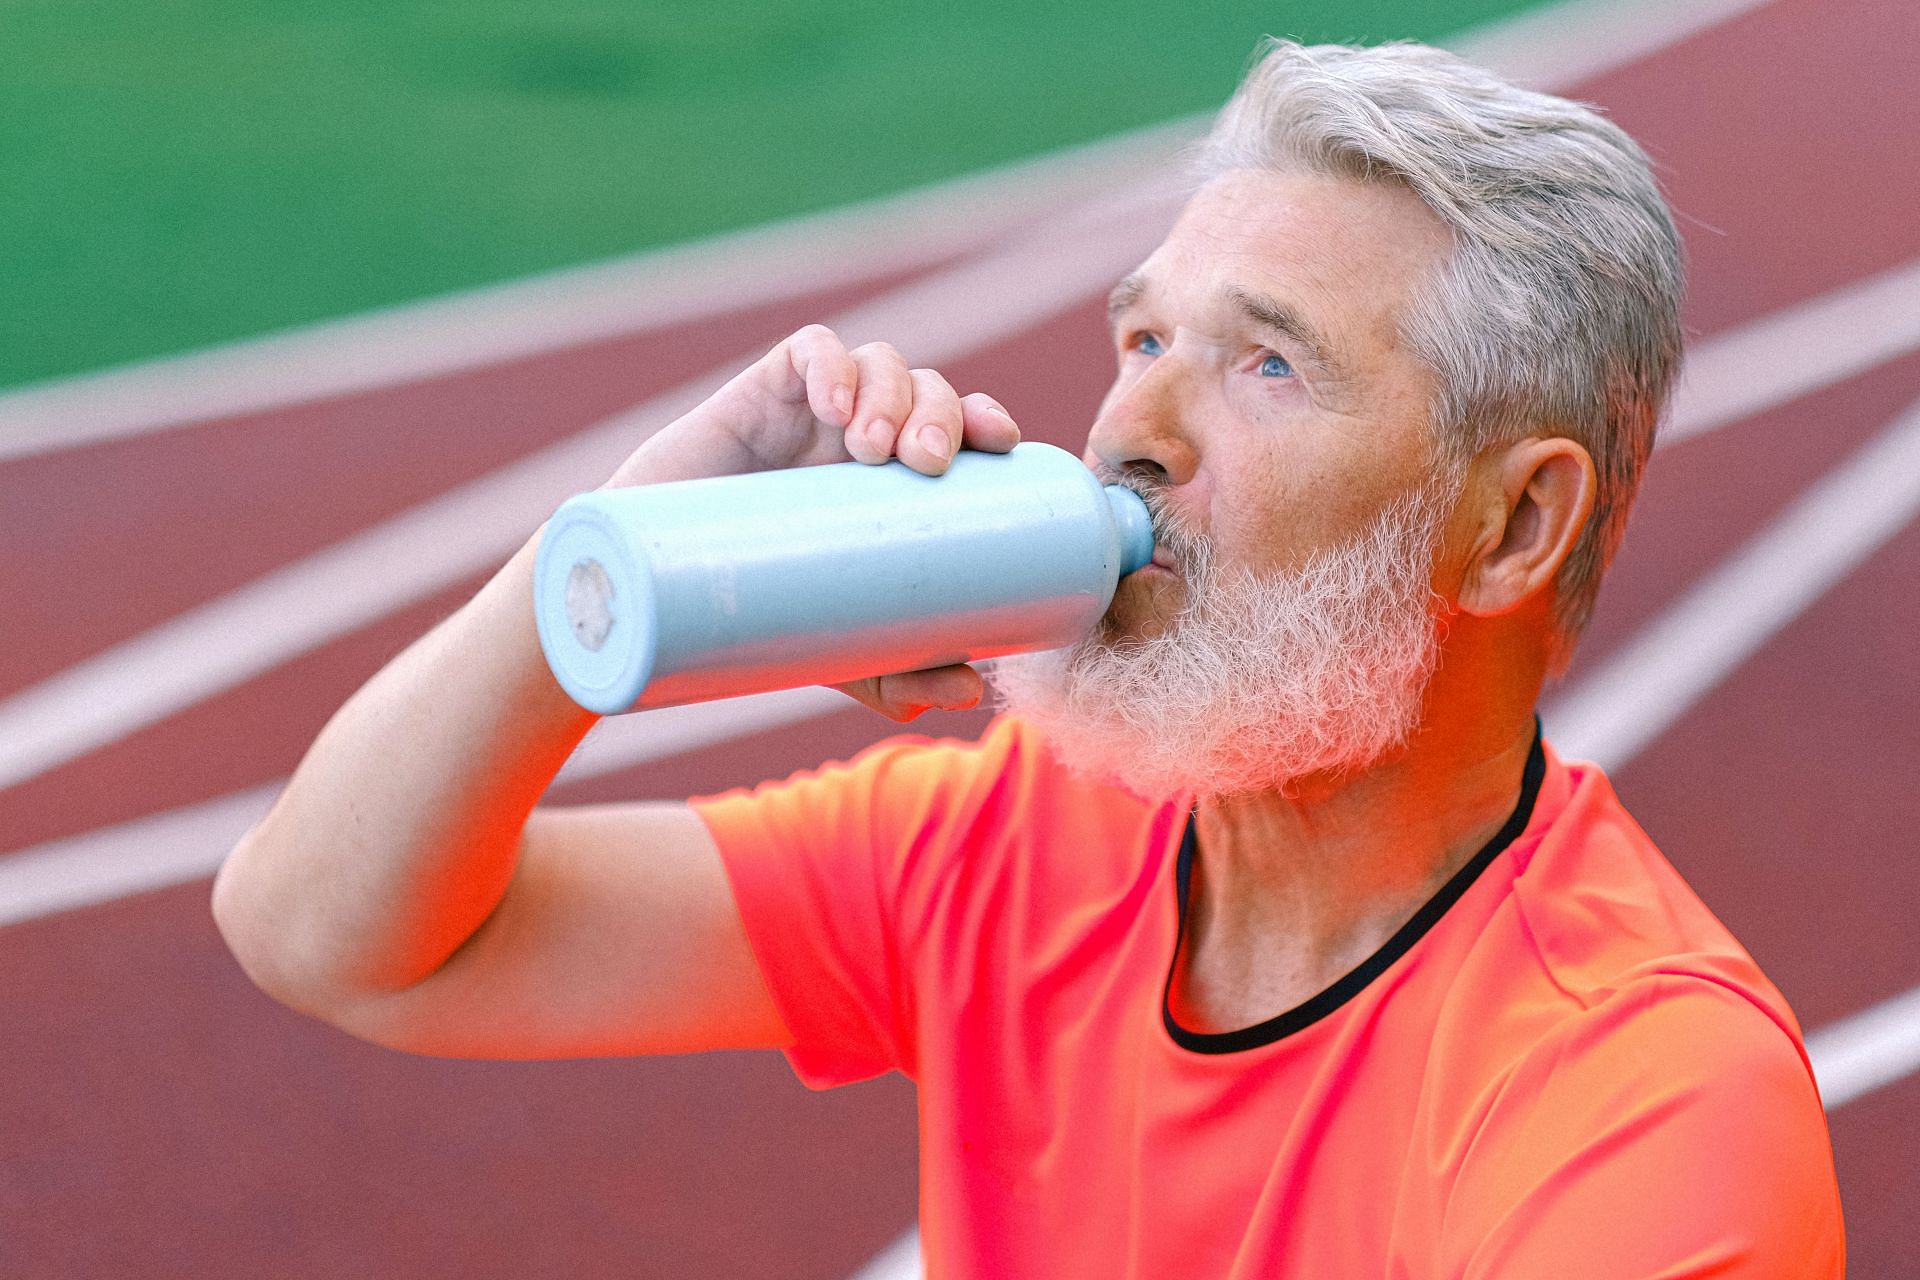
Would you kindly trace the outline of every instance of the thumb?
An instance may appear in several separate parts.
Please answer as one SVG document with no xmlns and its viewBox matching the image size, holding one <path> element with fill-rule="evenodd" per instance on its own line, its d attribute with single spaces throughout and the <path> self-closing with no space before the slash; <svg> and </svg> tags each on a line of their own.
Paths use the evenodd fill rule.
<svg viewBox="0 0 1920 1280">
<path fill-rule="evenodd" d="M 984 681 L 972 666 L 958 665 L 873 677 L 834 686 L 863 704 L 896 721 L 909 722 L 928 709 L 963 710 L 977 706 L 984 695 Z"/>
</svg>

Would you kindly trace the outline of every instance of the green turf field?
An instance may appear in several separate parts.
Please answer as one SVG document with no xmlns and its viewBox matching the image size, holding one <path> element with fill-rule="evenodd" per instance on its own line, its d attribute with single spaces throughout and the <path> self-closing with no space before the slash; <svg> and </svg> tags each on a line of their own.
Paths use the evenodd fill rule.
<svg viewBox="0 0 1920 1280">
<path fill-rule="evenodd" d="M 98 367 L 828 207 L 1205 108 L 1221 102 L 1261 33 L 1344 39 L 1439 35 L 1526 6 L 1518 0 L 1303 0 L 1297 3 L 1103 3 L 712 0 L 706 3 L 339 0 L 321 6 L 264 0 L 0 0 L 0 220 L 8 247 L 0 266 L 0 386 Z"/>
</svg>

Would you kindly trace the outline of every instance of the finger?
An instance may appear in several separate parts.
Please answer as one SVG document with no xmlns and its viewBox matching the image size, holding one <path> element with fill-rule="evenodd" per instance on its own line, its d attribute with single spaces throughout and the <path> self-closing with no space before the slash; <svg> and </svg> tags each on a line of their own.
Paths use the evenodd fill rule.
<svg viewBox="0 0 1920 1280">
<path fill-rule="evenodd" d="M 835 687 L 871 708 L 898 722 L 910 721 L 929 709 L 964 710 L 977 706 L 984 695 L 984 681 L 976 670 L 965 664 L 919 671 L 893 674 L 850 682 Z"/>
<path fill-rule="evenodd" d="M 800 329 L 783 343 L 790 367 L 804 386 L 807 402 L 816 419 L 843 429 L 852 422 L 855 393 L 859 372 L 855 361 L 837 334 L 824 325 L 814 324 Z"/>
<path fill-rule="evenodd" d="M 847 452 L 862 462 L 884 462 L 893 456 L 899 431 L 911 409 L 914 389 L 906 362 L 891 345 L 877 341 L 857 348 L 850 354 L 859 371 L 852 421 L 846 432 Z"/>
<path fill-rule="evenodd" d="M 998 401 L 984 393 L 974 392 L 962 398 L 963 426 L 962 441 L 963 447 L 988 452 L 1007 452 L 1020 442 L 1020 430 L 1012 417 Z"/>
<path fill-rule="evenodd" d="M 910 370 L 914 394 L 913 407 L 903 427 L 895 452 L 908 465 L 925 474 L 938 475 L 945 471 L 959 445 L 962 433 L 962 408 L 960 398 L 944 377 L 930 369 Z"/>
</svg>

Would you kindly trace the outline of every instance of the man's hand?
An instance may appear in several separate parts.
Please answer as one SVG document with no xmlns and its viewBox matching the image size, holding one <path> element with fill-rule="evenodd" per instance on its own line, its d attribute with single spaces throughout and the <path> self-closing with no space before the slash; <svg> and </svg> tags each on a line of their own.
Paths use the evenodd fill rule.
<svg viewBox="0 0 1920 1280">
<path fill-rule="evenodd" d="M 1004 408 L 983 392 L 960 396 L 943 376 L 930 369 L 910 369 L 896 349 L 880 341 L 849 350 L 831 329 L 812 324 L 791 335 L 695 409 L 656 434 L 620 467 L 606 487 L 853 461 L 877 464 L 896 458 L 926 475 L 942 474 L 959 448 L 1005 453 L 1019 441 L 1018 427 Z"/>
<path fill-rule="evenodd" d="M 960 396 L 943 376 L 930 369 L 911 369 L 894 347 L 879 341 L 848 350 L 833 330 L 813 324 L 794 333 L 691 412 L 662 430 L 633 454 L 606 484 L 613 487 L 853 461 L 879 465 L 894 458 L 927 475 L 942 474 L 959 448 L 1005 453 L 1020 441 L 1017 425 L 999 402 L 981 392 Z M 932 708 L 964 709 L 978 704 L 985 687 L 972 667 L 958 666 L 874 677 L 835 687 L 894 720 L 907 721 Z"/>
</svg>

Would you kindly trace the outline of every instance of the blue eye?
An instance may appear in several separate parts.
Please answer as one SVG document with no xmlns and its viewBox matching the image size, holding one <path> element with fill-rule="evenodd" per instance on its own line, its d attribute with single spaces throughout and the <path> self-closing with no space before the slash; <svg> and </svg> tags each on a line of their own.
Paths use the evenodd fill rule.
<svg viewBox="0 0 1920 1280">
<path fill-rule="evenodd" d="M 1293 367 L 1281 356 L 1274 354 L 1268 354 L 1261 362 L 1259 366 L 1259 372 L 1262 377 L 1281 378 L 1292 376 L 1294 372 Z"/>
<path fill-rule="evenodd" d="M 1164 349 L 1159 340 L 1151 334 L 1143 333 L 1135 336 L 1132 345 L 1134 350 L 1149 356 L 1156 356 L 1164 353 Z"/>
</svg>

